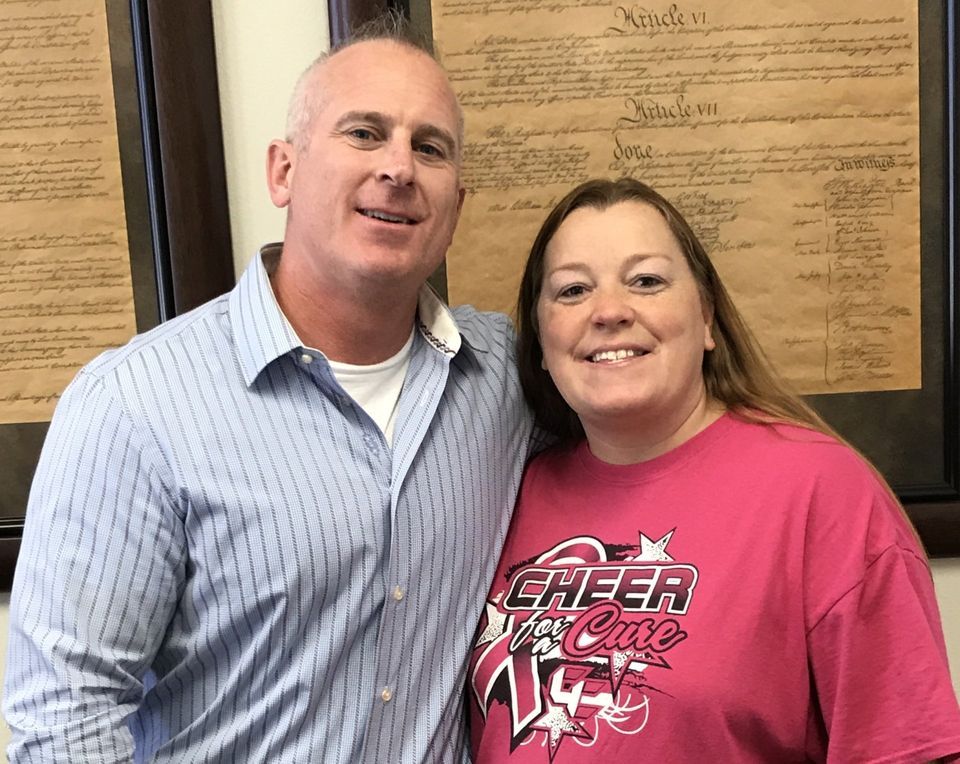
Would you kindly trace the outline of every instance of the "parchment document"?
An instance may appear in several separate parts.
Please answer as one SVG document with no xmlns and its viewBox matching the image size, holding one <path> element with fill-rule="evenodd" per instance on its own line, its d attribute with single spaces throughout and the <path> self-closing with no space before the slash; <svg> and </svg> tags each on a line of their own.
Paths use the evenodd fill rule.
<svg viewBox="0 0 960 764">
<path fill-rule="evenodd" d="M 0 283 L 0 424 L 49 420 L 60 393 L 81 366 L 104 349 L 124 342 L 136 332 L 123 200 L 104 0 L 0 0 Z"/>
<path fill-rule="evenodd" d="M 803 393 L 907 389 L 920 387 L 920 286 L 918 33 L 916 0 L 809 0 L 799 3 L 704 0 L 695 2 L 630 5 L 584 0 L 432 0 L 434 37 L 466 112 L 465 184 L 470 192 L 447 268 L 451 301 L 512 312 L 522 266 L 536 231 L 552 204 L 577 183 L 590 177 L 631 175 L 651 184 L 679 207 L 693 223 L 743 314 L 777 369 Z"/>
</svg>

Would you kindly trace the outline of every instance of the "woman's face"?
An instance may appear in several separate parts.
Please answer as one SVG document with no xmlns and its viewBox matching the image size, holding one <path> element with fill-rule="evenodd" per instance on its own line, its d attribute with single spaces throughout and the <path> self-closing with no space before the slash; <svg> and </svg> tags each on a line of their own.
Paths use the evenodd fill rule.
<svg viewBox="0 0 960 764">
<path fill-rule="evenodd" d="M 705 397 L 702 369 L 703 353 L 716 347 L 711 335 L 711 324 L 685 256 L 662 215 L 652 206 L 639 202 L 622 202 L 604 210 L 586 207 L 575 210 L 563 222 L 546 248 L 544 275 L 537 311 L 544 364 L 564 399 L 579 416 L 588 435 L 606 428 L 622 429 L 632 422 L 684 420 Z"/>
</svg>

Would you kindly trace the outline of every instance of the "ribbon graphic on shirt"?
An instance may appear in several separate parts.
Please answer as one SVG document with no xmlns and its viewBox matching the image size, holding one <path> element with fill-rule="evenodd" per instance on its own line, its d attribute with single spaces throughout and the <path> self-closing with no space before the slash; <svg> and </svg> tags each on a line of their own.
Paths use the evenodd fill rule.
<svg viewBox="0 0 960 764">
<path fill-rule="evenodd" d="M 484 716 L 494 702 L 507 702 L 511 716 L 512 748 L 541 741 L 552 763 L 562 742 L 571 737 L 582 745 L 592 745 L 605 728 L 620 734 L 636 734 L 644 728 L 650 711 L 644 672 L 649 667 L 670 669 L 665 654 L 688 637 L 677 618 L 688 613 L 699 573 L 694 566 L 675 562 L 666 551 L 674 530 L 655 541 L 640 533 L 640 544 L 608 547 L 593 537 L 570 538 L 508 572 L 506 586 L 488 599 L 474 648 L 474 666 L 471 676 L 474 695 Z"/>
</svg>

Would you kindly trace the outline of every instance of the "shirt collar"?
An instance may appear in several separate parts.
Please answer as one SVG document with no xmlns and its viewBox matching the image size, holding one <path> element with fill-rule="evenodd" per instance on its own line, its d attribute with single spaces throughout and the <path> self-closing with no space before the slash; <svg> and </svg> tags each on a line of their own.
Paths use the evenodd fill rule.
<svg viewBox="0 0 960 764">
<path fill-rule="evenodd" d="M 451 357 L 457 353 L 462 346 L 462 340 L 466 341 L 467 345 L 476 351 L 489 352 L 489 342 L 482 332 L 471 326 L 461 326 L 457 324 L 455 314 L 438 295 L 428 283 L 421 288 L 418 298 L 418 309 L 417 326 L 427 342 L 437 350 Z"/>
<path fill-rule="evenodd" d="M 237 352 L 245 383 L 251 385 L 263 369 L 280 356 L 304 346 L 282 312 L 273 291 L 269 276 L 275 268 L 282 250 L 282 242 L 264 245 L 242 274 L 229 299 L 230 321 L 236 340 Z M 482 352 L 489 351 L 489 343 L 482 333 L 471 327 L 459 328 L 453 313 L 429 285 L 424 285 L 419 292 L 417 327 L 429 346 L 449 357 L 455 356 L 461 349 L 463 339 L 472 349 Z"/>
<path fill-rule="evenodd" d="M 268 274 L 275 268 L 283 245 L 277 243 L 264 246 L 244 271 L 229 298 L 230 322 L 236 341 L 237 351 L 245 383 L 251 385 L 263 369 L 277 358 L 301 346 L 301 342 L 285 318 L 275 298 Z"/>
</svg>

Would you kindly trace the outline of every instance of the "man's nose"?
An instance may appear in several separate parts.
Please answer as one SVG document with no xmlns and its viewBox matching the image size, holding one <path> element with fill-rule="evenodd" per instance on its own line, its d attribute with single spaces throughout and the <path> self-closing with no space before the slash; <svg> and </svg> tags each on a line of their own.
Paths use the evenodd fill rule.
<svg viewBox="0 0 960 764">
<path fill-rule="evenodd" d="M 381 153 L 381 162 L 377 172 L 377 179 L 399 186 L 411 186 L 415 178 L 416 165 L 412 146 L 406 142 L 397 140 L 386 143 Z"/>
</svg>

